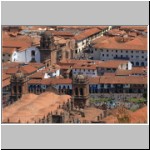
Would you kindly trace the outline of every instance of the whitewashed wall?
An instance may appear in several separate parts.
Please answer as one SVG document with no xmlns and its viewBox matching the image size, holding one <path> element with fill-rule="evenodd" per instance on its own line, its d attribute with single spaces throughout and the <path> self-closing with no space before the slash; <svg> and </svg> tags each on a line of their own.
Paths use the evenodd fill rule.
<svg viewBox="0 0 150 150">
<path fill-rule="evenodd" d="M 92 56 L 94 60 L 104 60 L 102 61 L 109 60 L 113 60 L 115 56 L 116 57 L 117 55 L 118 59 L 122 57 L 120 56 L 124 57 L 128 57 L 130 62 L 133 62 L 134 63 L 134 67 L 138 61 L 139 65 L 140 66 L 141 66 L 143 61 L 145 67 L 147 64 L 147 51 L 139 50 L 116 50 L 102 49 L 98 49 L 92 48 L 93 52 L 91 55 Z"/>
<path fill-rule="evenodd" d="M 13 53 L 12 58 L 12 62 L 22 62 L 26 63 L 30 62 L 32 58 L 31 53 L 33 49 L 35 52 L 35 58 L 36 62 L 40 62 L 40 52 L 38 48 L 34 47 L 31 47 L 23 51 L 17 51 L 19 52 L 16 51 Z"/>
</svg>

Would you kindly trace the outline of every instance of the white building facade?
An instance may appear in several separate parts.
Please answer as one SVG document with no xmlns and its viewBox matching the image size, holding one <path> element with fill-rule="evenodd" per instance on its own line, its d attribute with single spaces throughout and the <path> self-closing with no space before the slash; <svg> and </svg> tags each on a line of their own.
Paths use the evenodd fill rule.
<svg viewBox="0 0 150 150">
<path fill-rule="evenodd" d="M 84 48 L 88 45 L 89 45 L 91 41 L 95 40 L 95 39 L 100 37 L 104 35 L 104 33 L 105 33 L 113 28 L 111 27 L 113 26 L 109 26 L 105 28 L 106 29 L 101 30 L 98 32 L 91 34 L 93 35 L 88 36 L 85 38 L 81 38 L 80 40 L 76 40 L 76 54 L 81 53 Z"/>
<path fill-rule="evenodd" d="M 31 47 L 26 49 L 21 50 L 17 50 L 17 48 L 13 53 L 11 59 L 12 62 L 21 62 L 28 63 L 32 61 L 33 59 L 34 61 L 39 63 L 40 61 L 40 52 L 38 48 L 34 47 Z"/>
<path fill-rule="evenodd" d="M 147 51 L 145 50 L 132 50 L 118 49 L 114 50 L 116 49 L 102 49 L 92 48 L 93 53 L 90 55 L 92 56 L 94 60 L 101 60 L 103 61 L 117 59 L 122 59 L 129 60 L 133 65 L 134 66 L 147 66 Z"/>
</svg>

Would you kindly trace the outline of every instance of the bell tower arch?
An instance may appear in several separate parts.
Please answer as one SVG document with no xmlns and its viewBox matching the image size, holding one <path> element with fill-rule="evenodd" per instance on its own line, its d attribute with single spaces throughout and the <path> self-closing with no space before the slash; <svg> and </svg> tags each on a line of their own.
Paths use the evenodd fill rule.
<svg viewBox="0 0 150 150">
<path fill-rule="evenodd" d="M 74 104 L 75 108 L 77 106 L 81 108 L 83 108 L 89 105 L 89 80 L 87 76 L 80 74 L 81 75 L 77 75 L 73 77 L 73 84 L 72 82 L 73 86 L 73 94 Z"/>
</svg>

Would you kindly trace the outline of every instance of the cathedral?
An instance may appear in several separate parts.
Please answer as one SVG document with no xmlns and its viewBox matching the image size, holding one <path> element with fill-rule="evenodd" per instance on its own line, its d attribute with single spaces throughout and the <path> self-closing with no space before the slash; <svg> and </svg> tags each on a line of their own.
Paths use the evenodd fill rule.
<svg viewBox="0 0 150 150">
<path fill-rule="evenodd" d="M 75 45 L 75 41 L 73 39 L 69 38 L 60 37 L 58 33 L 57 37 L 53 32 L 48 30 L 49 31 L 45 31 L 41 36 L 40 43 L 40 50 L 41 58 L 41 62 L 46 64 L 47 68 L 49 65 L 56 64 L 60 61 L 65 59 L 69 59 L 73 58 L 74 53 L 75 51 L 74 49 Z"/>
</svg>

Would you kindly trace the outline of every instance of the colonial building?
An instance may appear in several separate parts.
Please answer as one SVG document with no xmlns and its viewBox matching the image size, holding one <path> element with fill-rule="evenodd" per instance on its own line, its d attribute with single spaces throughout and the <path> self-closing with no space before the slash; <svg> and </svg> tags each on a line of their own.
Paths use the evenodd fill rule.
<svg viewBox="0 0 150 150">
<path fill-rule="evenodd" d="M 40 62 L 40 52 L 38 48 L 36 46 L 32 45 L 29 43 L 24 42 L 20 41 L 11 40 L 9 41 L 4 41 L 3 43 L 3 47 L 2 45 L 3 49 L 2 48 L 3 55 L 2 62 L 8 62 L 6 61 L 17 62 L 22 62 L 26 63 L 31 62 Z"/>
<path fill-rule="evenodd" d="M 83 31 L 78 34 L 75 35 L 74 38 L 76 41 L 76 55 L 77 55 L 83 52 L 82 50 L 87 46 L 89 45 L 91 41 L 99 37 L 104 36 L 102 35 L 113 27 L 111 26 L 104 26 L 106 27 L 101 26 L 103 27 L 98 27 L 87 29 Z"/>
<path fill-rule="evenodd" d="M 130 61 L 126 60 L 109 60 L 105 61 L 91 60 L 76 60 L 72 59 L 68 60 L 68 59 L 64 61 L 60 61 L 59 63 L 61 70 L 61 75 L 65 76 L 63 77 L 67 76 L 66 73 L 68 73 L 68 77 L 71 77 L 71 74 L 74 75 L 80 74 L 81 73 L 90 77 L 95 77 L 99 75 L 102 75 L 107 72 L 109 73 L 111 72 L 115 72 L 117 70 L 132 70 L 132 65 Z"/>
<path fill-rule="evenodd" d="M 67 58 L 68 59 L 72 58 L 73 57 L 74 49 L 74 40 L 68 39 L 68 37 L 63 38 L 58 34 L 54 35 L 54 33 L 50 31 L 47 31 L 43 33 L 41 37 L 40 44 L 41 60 L 41 62 L 46 63 L 48 67 L 51 64 L 55 64 L 59 62 L 59 61 Z M 63 37 L 64 37 L 63 32 L 62 33 Z"/>
<path fill-rule="evenodd" d="M 143 35 L 141 35 L 134 38 L 129 38 L 128 36 L 124 37 L 104 37 L 104 36 L 92 42 L 91 55 L 94 60 L 99 60 L 106 61 L 104 60 L 122 59 L 129 60 L 133 65 L 134 66 L 147 66 L 147 37 Z"/>
</svg>

